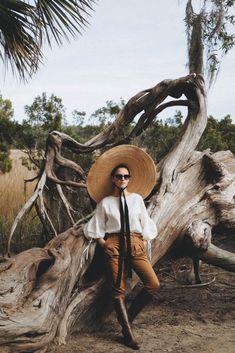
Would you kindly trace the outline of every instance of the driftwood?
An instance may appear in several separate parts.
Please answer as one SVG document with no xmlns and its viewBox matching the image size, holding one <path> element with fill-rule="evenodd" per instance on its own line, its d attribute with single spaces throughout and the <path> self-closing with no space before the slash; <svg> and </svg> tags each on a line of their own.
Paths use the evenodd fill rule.
<svg viewBox="0 0 235 353">
<path fill-rule="evenodd" d="M 164 80 L 151 89 L 145 90 L 132 97 L 119 114 L 114 122 L 98 135 L 83 145 L 62 133 L 53 131 L 48 138 L 45 162 L 39 178 L 38 188 L 19 214 L 13 226 L 9 241 L 9 254 L 11 240 L 17 225 L 22 220 L 25 213 L 37 202 L 38 210 L 45 222 L 49 219 L 43 203 L 43 191 L 48 178 L 57 184 L 66 209 L 69 214 L 72 208 L 63 194 L 62 184 L 74 187 L 85 187 L 85 174 L 81 167 L 61 156 L 62 145 L 77 153 L 89 153 L 95 150 L 121 143 L 127 143 L 145 129 L 162 110 L 170 106 L 183 105 L 188 107 L 188 114 L 183 126 L 180 137 L 166 157 L 157 164 L 157 183 L 148 202 L 148 212 L 157 225 L 159 234 L 152 245 L 152 263 L 156 264 L 174 245 L 182 255 L 193 258 L 196 270 L 196 282 L 200 283 L 197 265 L 199 260 L 221 267 L 229 271 L 235 272 L 235 254 L 218 248 L 212 242 L 212 231 L 215 226 L 224 229 L 234 230 L 235 226 L 235 159 L 230 151 L 218 152 L 213 154 L 209 151 L 199 152 L 195 150 L 207 122 L 207 105 L 203 77 L 193 74 L 176 80 Z M 70 213 L 71 228 L 55 237 L 42 249 L 36 248 L 25 251 L 15 256 L 2 259 L 0 266 L 0 338 L 1 352 L 46 352 L 48 346 L 54 339 L 59 343 L 65 343 L 68 335 L 85 327 L 97 326 L 106 308 L 109 296 L 104 276 L 100 275 L 93 277 L 88 275 L 95 252 L 95 243 L 87 241 L 83 236 L 81 220 L 73 225 L 74 221 Z M 66 166 L 77 172 L 80 180 L 76 181 L 59 180 L 54 171 L 54 163 Z M 120 132 L 140 113 L 141 115 L 131 133 L 120 141 Z M 134 287 L 138 280 L 135 276 L 130 286 L 130 290 Z M 167 97 L 174 97 L 173 101 L 164 102 Z M 183 95 L 187 98 L 178 100 Z"/>
</svg>

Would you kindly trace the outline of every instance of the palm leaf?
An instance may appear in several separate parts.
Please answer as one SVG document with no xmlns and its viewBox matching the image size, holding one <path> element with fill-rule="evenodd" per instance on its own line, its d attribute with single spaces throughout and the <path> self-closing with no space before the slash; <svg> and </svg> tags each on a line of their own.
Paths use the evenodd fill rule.
<svg viewBox="0 0 235 353">
<path fill-rule="evenodd" d="M 95 0 L 40 0 L 30 1 L 12 0 L 0 0 L 0 57 L 6 66 L 10 63 L 13 73 L 19 73 L 20 78 L 25 80 L 27 76 L 31 76 L 38 68 L 39 64 L 42 60 L 42 43 L 47 42 L 51 47 L 53 38 L 57 44 L 61 45 L 64 38 L 69 39 L 69 36 L 75 37 L 88 23 L 86 19 L 89 15 L 88 11 L 92 10 L 92 4 Z"/>
<path fill-rule="evenodd" d="M 41 22 L 41 27 L 47 38 L 48 43 L 51 44 L 51 34 L 58 44 L 61 44 L 62 38 L 68 38 L 68 34 L 69 34 L 75 37 L 77 33 L 81 33 L 81 29 L 88 23 L 85 17 L 89 15 L 87 8 L 91 10 L 91 3 L 94 1 L 87 1 L 83 0 L 79 1 L 69 0 L 38 0 L 36 5 L 39 18 Z"/>
<path fill-rule="evenodd" d="M 7 66 L 10 62 L 13 72 L 17 71 L 21 78 L 25 78 L 25 74 L 30 75 L 37 69 L 41 56 L 40 44 L 38 40 L 38 31 L 34 23 L 34 18 L 32 15 L 32 6 L 21 1 L 12 1 L 2 0 L 0 3 L 0 56 L 6 65 Z"/>
</svg>

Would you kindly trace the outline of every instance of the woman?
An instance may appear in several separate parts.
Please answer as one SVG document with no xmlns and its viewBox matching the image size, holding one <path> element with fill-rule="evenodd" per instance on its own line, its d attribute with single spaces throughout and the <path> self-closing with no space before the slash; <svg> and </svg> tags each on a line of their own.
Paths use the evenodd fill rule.
<svg viewBox="0 0 235 353">
<path fill-rule="evenodd" d="M 156 173 L 155 166 L 150 156 L 142 150 L 134 146 L 126 145 L 122 145 L 111 149 L 103 154 L 92 167 L 88 175 L 87 183 L 88 191 L 91 197 L 98 203 L 94 215 L 84 228 L 84 232 L 87 237 L 95 239 L 100 246 L 104 249 L 105 261 L 107 269 L 108 279 L 111 286 L 114 305 L 118 320 L 121 326 L 125 344 L 134 349 L 139 349 L 139 346 L 133 334 L 130 323 L 144 306 L 148 303 L 152 296 L 159 287 L 159 281 L 148 259 L 146 252 L 147 244 L 157 236 L 157 230 L 155 224 L 149 217 L 142 198 L 148 196 L 152 189 L 156 181 Z M 144 286 L 143 290 L 136 296 L 127 313 L 124 301 L 125 297 L 125 276 L 131 277 L 132 268 L 142 281 Z"/>
</svg>

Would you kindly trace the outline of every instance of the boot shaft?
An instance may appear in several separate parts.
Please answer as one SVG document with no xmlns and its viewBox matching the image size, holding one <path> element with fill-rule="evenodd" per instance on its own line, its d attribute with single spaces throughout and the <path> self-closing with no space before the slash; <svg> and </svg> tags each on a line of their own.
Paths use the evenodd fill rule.
<svg viewBox="0 0 235 353">
<path fill-rule="evenodd" d="M 136 350 L 140 348 L 133 334 L 131 326 L 129 320 L 125 304 L 123 299 L 114 299 L 114 306 L 116 313 L 118 322 L 122 328 L 122 332 L 124 337 L 124 341 L 127 346 L 132 348 Z"/>
</svg>

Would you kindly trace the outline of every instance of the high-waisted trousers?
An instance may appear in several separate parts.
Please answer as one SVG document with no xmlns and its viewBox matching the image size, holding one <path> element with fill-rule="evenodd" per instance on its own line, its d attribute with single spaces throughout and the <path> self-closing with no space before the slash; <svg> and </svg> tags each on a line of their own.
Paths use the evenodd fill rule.
<svg viewBox="0 0 235 353">
<path fill-rule="evenodd" d="M 131 267 L 136 273 L 143 283 L 144 287 L 149 294 L 154 294 L 158 290 L 160 286 L 159 281 L 147 256 L 144 243 L 142 238 L 139 234 L 131 233 Z M 104 246 L 105 257 L 108 279 L 112 288 L 113 299 L 124 298 L 126 289 L 125 282 L 125 272 L 126 274 L 125 260 L 123 264 L 123 269 L 121 279 L 120 287 L 116 285 L 117 279 L 119 263 L 119 234 L 112 234 L 108 236 Z M 126 241 L 125 244 L 124 249 L 124 253 L 126 256 Z"/>
</svg>

